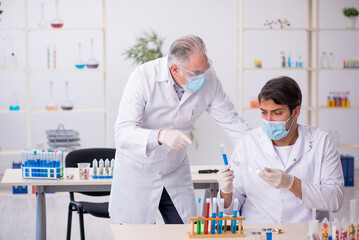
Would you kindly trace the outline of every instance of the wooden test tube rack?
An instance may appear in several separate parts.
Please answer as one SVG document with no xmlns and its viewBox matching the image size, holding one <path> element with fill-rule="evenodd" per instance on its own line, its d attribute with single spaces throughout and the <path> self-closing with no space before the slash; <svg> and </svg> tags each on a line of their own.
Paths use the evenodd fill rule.
<svg viewBox="0 0 359 240">
<path fill-rule="evenodd" d="M 245 217 L 233 217 L 227 216 L 225 217 L 195 217 L 189 217 L 189 219 L 191 223 L 191 232 L 187 232 L 189 238 L 227 238 L 240 237 L 244 237 L 245 235 L 242 231 L 242 220 L 245 220 Z M 208 229 L 208 234 L 204 234 L 202 231 L 201 235 L 194 231 L 195 220 L 196 221 L 211 221 L 213 220 L 217 221 L 216 222 L 216 226 L 218 226 L 218 220 L 223 220 L 223 224 L 224 228 L 223 232 L 220 234 L 218 234 L 217 230 L 215 234 L 211 234 L 210 227 L 211 229 L 211 222 L 208 223 L 209 231 Z M 232 226 L 233 220 L 237 220 L 238 227 L 238 231 L 234 235 L 232 232 Z M 227 231 L 227 220 L 230 220 L 231 224 L 230 231 Z"/>
</svg>

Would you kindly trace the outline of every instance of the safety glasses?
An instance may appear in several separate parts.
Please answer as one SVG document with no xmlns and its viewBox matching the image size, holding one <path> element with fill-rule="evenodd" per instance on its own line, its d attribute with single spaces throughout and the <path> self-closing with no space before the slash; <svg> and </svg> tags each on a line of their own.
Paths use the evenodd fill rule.
<svg viewBox="0 0 359 240">
<path fill-rule="evenodd" d="M 204 74 L 212 67 L 212 62 L 209 58 L 208 62 L 208 66 L 205 70 L 201 71 L 197 71 L 193 72 L 188 70 L 184 67 L 180 67 L 182 71 L 183 70 L 191 77 L 192 77 Z"/>
</svg>

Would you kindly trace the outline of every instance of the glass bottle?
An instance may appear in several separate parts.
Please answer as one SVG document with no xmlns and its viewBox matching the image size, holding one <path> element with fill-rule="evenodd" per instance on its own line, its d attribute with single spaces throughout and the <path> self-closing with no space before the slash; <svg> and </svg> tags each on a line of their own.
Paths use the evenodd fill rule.
<svg viewBox="0 0 359 240">
<path fill-rule="evenodd" d="M 49 103 L 45 106 L 46 110 L 51 111 L 57 110 L 58 108 L 58 106 L 53 97 L 53 81 L 50 81 L 50 99 Z"/>
<path fill-rule="evenodd" d="M 75 67 L 79 69 L 83 69 L 85 67 L 85 63 L 82 59 L 81 48 L 81 43 L 79 43 L 78 46 L 79 59 L 78 60 L 75 64 Z"/>
<path fill-rule="evenodd" d="M 59 9 L 58 0 L 54 0 L 56 1 L 56 17 L 52 20 L 51 25 L 54 28 L 62 28 L 64 24 L 63 22 L 59 17 Z"/>
<path fill-rule="evenodd" d="M 73 108 L 73 102 L 69 100 L 68 93 L 68 81 L 65 82 L 66 92 L 66 99 L 62 104 L 61 106 L 62 110 L 72 110 Z"/>
<path fill-rule="evenodd" d="M 38 24 L 39 28 L 44 29 L 46 29 L 48 25 L 47 21 L 45 20 L 44 13 L 44 3 L 41 4 L 42 11 L 42 15 L 41 19 Z"/>
<path fill-rule="evenodd" d="M 18 111 L 20 110 L 16 94 L 14 91 L 11 95 L 11 101 L 9 109 L 11 111 Z"/>
<path fill-rule="evenodd" d="M 94 39 L 91 39 L 91 56 L 87 62 L 86 64 L 87 68 L 93 69 L 98 67 L 99 65 L 98 61 L 94 58 L 94 50 L 93 52 L 94 48 L 93 49 L 94 45 Z"/>
<path fill-rule="evenodd" d="M 329 64 L 329 68 L 334 68 L 335 66 L 335 58 L 333 52 L 329 52 L 329 59 L 328 60 Z"/>
<path fill-rule="evenodd" d="M 329 64 L 328 55 L 327 57 L 326 52 L 322 52 L 322 54 L 320 60 L 320 67 L 323 68 L 328 68 Z"/>
</svg>

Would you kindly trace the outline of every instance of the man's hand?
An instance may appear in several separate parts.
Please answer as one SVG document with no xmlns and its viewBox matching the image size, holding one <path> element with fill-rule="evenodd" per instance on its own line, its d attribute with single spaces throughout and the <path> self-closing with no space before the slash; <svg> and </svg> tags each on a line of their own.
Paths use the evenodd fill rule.
<svg viewBox="0 0 359 240">
<path fill-rule="evenodd" d="M 219 189 L 220 189 L 222 193 L 232 193 L 233 189 L 233 182 L 234 174 L 233 170 L 229 170 L 230 168 L 230 166 L 228 165 L 224 165 L 226 166 L 221 167 L 217 173 L 217 180 L 219 184 Z"/>
<path fill-rule="evenodd" d="M 265 168 L 266 169 L 259 174 L 259 175 L 262 179 L 275 188 L 279 189 L 280 188 L 291 189 L 293 185 L 294 180 L 294 176 L 291 175 L 279 169 L 275 169 Z"/>
<path fill-rule="evenodd" d="M 176 130 L 161 130 L 159 134 L 159 142 L 160 144 L 164 144 L 173 149 L 178 150 L 182 149 L 184 147 L 188 144 L 192 144 L 192 139 L 184 133 L 182 131 Z"/>
</svg>

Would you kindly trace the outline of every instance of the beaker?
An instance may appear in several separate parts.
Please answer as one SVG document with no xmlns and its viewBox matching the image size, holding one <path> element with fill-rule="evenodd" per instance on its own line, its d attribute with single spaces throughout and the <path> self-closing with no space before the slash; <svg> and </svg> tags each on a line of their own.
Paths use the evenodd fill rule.
<svg viewBox="0 0 359 240">
<path fill-rule="evenodd" d="M 73 108 L 73 102 L 69 100 L 68 93 L 68 81 L 65 82 L 66 90 L 66 100 L 62 103 L 61 108 L 64 110 L 72 110 Z"/>
<path fill-rule="evenodd" d="M 94 58 L 94 54 L 93 47 L 94 39 L 91 39 L 91 56 L 87 62 L 86 64 L 87 68 L 93 69 L 98 67 L 99 65 L 98 61 Z"/>
<path fill-rule="evenodd" d="M 78 48 L 79 57 L 78 61 L 75 63 L 75 67 L 79 69 L 83 69 L 85 67 L 85 63 L 82 59 L 81 50 L 81 43 L 79 43 L 78 46 L 79 50 Z"/>
<path fill-rule="evenodd" d="M 58 108 L 58 106 L 53 97 L 53 81 L 50 81 L 50 99 L 49 103 L 45 106 L 46 110 L 51 111 L 57 110 Z"/>
<path fill-rule="evenodd" d="M 56 17 L 52 20 L 51 25 L 54 28 L 62 28 L 64 23 L 63 22 L 59 17 L 59 13 L 58 0 L 54 0 L 56 1 Z"/>
<path fill-rule="evenodd" d="M 39 28 L 44 29 L 46 29 L 48 25 L 47 21 L 45 20 L 44 13 L 44 3 L 41 4 L 42 11 L 42 15 L 41 19 L 38 24 Z"/>
<path fill-rule="evenodd" d="M 11 100 L 9 110 L 12 111 L 18 111 L 20 110 L 18 102 L 16 95 L 16 94 L 14 91 L 11 95 Z"/>
</svg>

